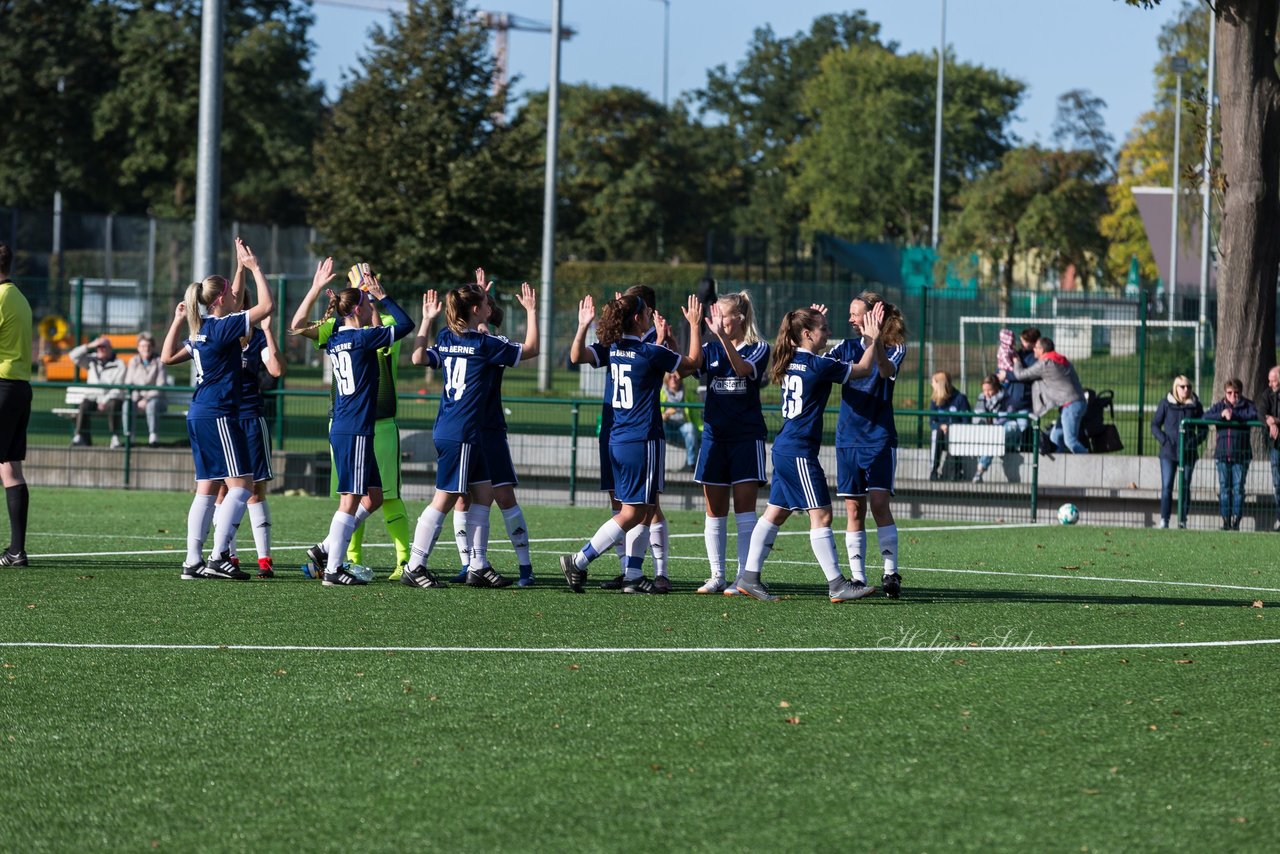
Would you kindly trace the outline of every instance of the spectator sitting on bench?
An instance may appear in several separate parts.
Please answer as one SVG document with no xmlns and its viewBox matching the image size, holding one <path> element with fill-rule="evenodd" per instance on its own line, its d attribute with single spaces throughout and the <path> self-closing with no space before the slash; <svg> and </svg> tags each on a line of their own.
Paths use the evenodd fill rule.
<svg viewBox="0 0 1280 854">
<path fill-rule="evenodd" d="M 136 346 L 137 354 L 129 361 L 125 373 L 125 383 L 129 385 L 147 385 L 158 386 L 167 385 L 168 379 L 165 367 L 154 350 L 154 338 L 149 331 L 139 333 Z M 160 415 L 167 409 L 165 394 L 159 390 L 136 390 L 131 392 L 131 405 L 135 408 L 127 415 L 127 432 L 132 435 L 138 409 L 145 410 L 148 432 L 148 446 L 155 447 L 158 443 L 158 424 Z"/>
<path fill-rule="evenodd" d="M 959 423 L 969 420 L 961 417 L 935 414 L 930 417 L 930 425 L 932 430 L 933 462 L 929 480 L 958 480 L 961 476 L 960 461 L 952 457 L 949 471 L 944 472 L 944 464 L 949 455 L 949 425 L 954 422 Z M 950 374 L 944 371 L 938 371 L 931 376 L 932 389 L 930 409 L 937 413 L 963 411 L 971 411 L 970 403 L 965 394 L 954 387 Z"/>
<path fill-rule="evenodd" d="M 87 384 L 92 385 L 114 385 L 124 383 L 126 366 L 118 357 L 111 342 L 105 335 L 95 340 L 72 349 L 69 356 L 76 365 L 87 371 Z M 112 434 L 111 448 L 120 447 L 119 420 L 124 393 L 121 389 L 105 389 L 100 393 L 88 394 L 81 400 L 75 422 L 73 445 L 92 445 L 90 415 L 95 411 L 105 412 L 109 429 Z"/>
</svg>

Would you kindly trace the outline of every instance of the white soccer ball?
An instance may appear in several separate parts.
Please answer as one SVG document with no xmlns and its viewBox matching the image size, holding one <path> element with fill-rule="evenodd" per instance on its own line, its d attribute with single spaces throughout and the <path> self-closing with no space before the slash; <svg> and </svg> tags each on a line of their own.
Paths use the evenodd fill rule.
<svg viewBox="0 0 1280 854">
<path fill-rule="evenodd" d="M 1059 522 L 1063 525 L 1073 525 L 1079 520 L 1079 511 L 1076 505 L 1072 503 L 1064 503 L 1058 510 L 1057 517 Z"/>
</svg>

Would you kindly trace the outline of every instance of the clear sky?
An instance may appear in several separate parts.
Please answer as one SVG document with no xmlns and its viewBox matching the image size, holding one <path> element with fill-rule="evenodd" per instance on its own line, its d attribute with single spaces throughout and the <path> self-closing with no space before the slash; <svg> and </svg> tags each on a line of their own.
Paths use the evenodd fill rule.
<svg viewBox="0 0 1280 854">
<path fill-rule="evenodd" d="M 1171 0 L 1151 11 L 1131 7 L 1121 0 L 946 0 L 946 40 L 960 60 L 998 69 L 1028 85 L 1013 131 L 1024 141 L 1050 142 L 1058 95 L 1073 88 L 1087 89 L 1107 102 L 1107 128 L 1119 142 L 1152 104 L 1158 33 L 1180 4 Z M 742 59 L 755 28 L 768 25 L 783 36 L 807 29 L 816 15 L 860 9 L 882 25 L 882 39 L 899 42 L 901 52 L 931 52 L 940 40 L 942 0 L 863 0 L 845 5 L 817 0 L 670 0 L 670 98 L 705 84 L 707 69 L 723 63 L 733 69 Z M 579 32 L 562 51 L 562 81 L 637 87 L 661 99 L 663 67 L 663 0 L 563 0 L 563 21 Z M 315 7 L 315 75 L 335 97 L 343 70 L 352 68 L 366 45 L 369 26 L 389 21 L 387 12 L 339 7 L 322 0 Z M 549 35 L 514 31 L 510 38 L 510 67 L 523 89 L 545 89 L 549 76 Z M 480 0 L 471 6 L 549 22 L 553 0 Z M 397 0 L 336 0 L 366 7 L 404 8 Z"/>
</svg>

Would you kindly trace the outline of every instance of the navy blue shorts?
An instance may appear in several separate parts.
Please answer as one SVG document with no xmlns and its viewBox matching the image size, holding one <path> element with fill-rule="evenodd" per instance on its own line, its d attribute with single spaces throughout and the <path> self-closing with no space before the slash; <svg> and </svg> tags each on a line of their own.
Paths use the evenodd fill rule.
<svg viewBox="0 0 1280 854">
<path fill-rule="evenodd" d="M 271 465 L 271 446 L 267 423 L 264 417 L 241 418 L 239 422 L 246 439 L 249 465 L 252 471 L 255 483 L 272 480 L 274 476 Z"/>
<path fill-rule="evenodd" d="M 750 440 L 726 442 L 705 438 L 705 433 L 695 468 L 694 480 L 700 484 L 726 486 L 744 482 L 753 482 L 761 484 L 767 483 L 765 445 L 764 440 Z"/>
<path fill-rule="evenodd" d="M 374 448 L 374 437 L 370 435 L 331 433 L 330 438 L 333 462 L 337 477 L 337 493 L 343 494 L 367 495 L 371 488 L 381 489 L 381 478 Z"/>
<path fill-rule="evenodd" d="M 248 444 L 239 419 L 230 417 L 188 419 L 187 425 L 195 466 L 195 479 L 199 481 L 224 479 L 230 477 L 246 477 L 253 474 Z"/>
<path fill-rule="evenodd" d="M 598 444 L 600 471 L 600 487 L 601 491 L 613 492 L 614 488 L 614 478 L 612 466 L 612 459 L 609 449 L 609 433 L 601 433 Z"/>
<path fill-rule="evenodd" d="M 519 483 L 512 460 L 506 431 L 489 430 L 481 432 L 481 450 L 492 486 L 514 486 Z"/>
<path fill-rule="evenodd" d="M 472 485 L 491 482 L 483 450 L 479 445 L 453 441 L 437 441 L 437 470 L 436 489 L 453 494 L 466 494 Z"/>
<path fill-rule="evenodd" d="M 657 439 L 641 442 L 613 442 L 609 445 L 615 489 L 615 497 L 621 504 L 642 505 L 657 504 L 659 493 L 664 489 L 665 463 L 665 442 Z"/>
<path fill-rule="evenodd" d="M 865 495 L 871 490 L 886 491 L 893 495 L 895 487 L 896 465 L 896 447 L 879 446 L 873 447 L 837 448 L 837 494 L 842 497 L 855 497 Z"/>
<path fill-rule="evenodd" d="M 781 455 L 774 451 L 773 456 L 774 471 L 769 494 L 769 504 L 794 511 L 807 510 L 828 506 L 832 504 L 824 470 L 816 458 Z"/>
</svg>

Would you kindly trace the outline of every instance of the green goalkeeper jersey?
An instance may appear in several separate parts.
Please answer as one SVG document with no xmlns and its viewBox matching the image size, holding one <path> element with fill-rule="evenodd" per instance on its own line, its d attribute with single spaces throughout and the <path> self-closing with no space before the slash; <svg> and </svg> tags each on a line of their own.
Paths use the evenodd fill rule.
<svg viewBox="0 0 1280 854">
<path fill-rule="evenodd" d="M 390 347 L 378 349 L 377 354 L 379 374 L 375 416 L 375 420 L 394 419 L 397 413 L 396 383 L 398 375 L 398 363 L 401 341 L 396 341 Z M 335 328 L 336 318 L 329 318 L 317 328 L 316 349 L 322 349 Z M 380 315 L 384 326 L 394 325 L 394 318 L 384 313 Z M 331 404 L 336 389 L 331 384 Z"/>
</svg>

